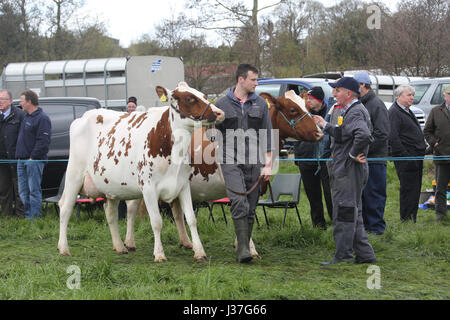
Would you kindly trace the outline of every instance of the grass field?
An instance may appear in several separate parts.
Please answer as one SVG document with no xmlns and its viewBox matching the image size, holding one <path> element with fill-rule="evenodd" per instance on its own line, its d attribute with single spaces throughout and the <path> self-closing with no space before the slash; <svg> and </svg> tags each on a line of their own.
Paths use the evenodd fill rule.
<svg viewBox="0 0 450 320">
<path fill-rule="evenodd" d="M 294 210 L 289 212 L 285 227 L 281 229 L 283 210 L 271 210 L 269 217 L 271 225 L 270 230 L 265 226 L 262 210 L 257 212 L 262 226 L 254 231 L 254 241 L 262 258 L 246 265 L 236 264 L 233 247 L 234 233 L 232 224 L 225 225 L 219 206 L 215 209 L 216 225 L 208 221 L 208 209 L 200 209 L 198 216 L 198 230 L 209 260 L 206 264 L 194 263 L 192 252 L 179 248 L 176 227 L 169 218 L 164 218 L 162 239 L 168 262 L 160 264 L 153 263 L 153 236 L 148 217 L 136 222 L 136 239 L 137 251 L 124 255 L 119 255 L 112 251 L 111 237 L 103 212 L 98 210 L 91 219 L 84 213 L 77 221 L 73 215 L 68 232 L 72 257 L 59 256 L 56 248 L 59 234 L 59 219 L 52 209 L 45 218 L 33 221 L 0 217 L 0 299 L 251 299 L 450 299 L 450 238 L 448 218 L 438 225 L 435 221 L 434 211 L 419 210 L 417 223 L 401 223 L 399 217 L 398 192 L 398 182 L 393 165 L 388 165 L 388 196 L 385 217 L 387 229 L 383 236 L 369 235 L 369 240 L 376 252 L 380 289 L 369 289 L 368 285 L 376 274 L 367 273 L 369 265 L 358 265 L 347 263 L 324 267 L 319 266 L 320 262 L 333 258 L 334 246 L 331 227 L 326 231 L 312 228 L 309 213 L 309 204 L 302 188 L 300 211 L 304 226 L 301 230 Z M 67 284 L 74 276 L 69 266 L 79 268 L 80 289 L 69 289 Z M 433 163 L 425 163 L 423 189 L 431 187 Z M 280 171 L 286 173 L 299 170 L 292 164 L 283 164 Z M 125 221 L 120 221 L 120 234 L 125 235 Z"/>
</svg>

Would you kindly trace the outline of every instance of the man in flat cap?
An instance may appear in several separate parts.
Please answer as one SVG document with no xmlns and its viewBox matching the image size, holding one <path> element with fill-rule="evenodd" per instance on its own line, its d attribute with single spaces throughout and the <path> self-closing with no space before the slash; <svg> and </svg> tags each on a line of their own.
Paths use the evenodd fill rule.
<svg viewBox="0 0 450 320">
<path fill-rule="evenodd" d="M 434 155 L 439 156 L 450 156 L 450 85 L 447 85 L 444 89 L 444 103 L 432 109 L 425 125 L 424 132 L 425 137 L 430 146 L 432 146 Z M 439 222 L 447 215 L 447 195 L 448 185 L 450 181 L 450 160 L 435 160 L 436 192 L 435 202 L 436 216 L 436 221 Z"/>
<path fill-rule="evenodd" d="M 328 171 L 325 163 L 321 163 L 320 168 L 317 162 L 313 161 L 299 161 L 295 163 L 299 166 L 301 177 L 310 205 L 310 211 L 312 223 L 314 227 L 319 227 L 326 230 L 326 222 L 324 216 L 324 209 L 322 199 L 322 187 L 328 213 L 332 221 L 332 213 L 333 209 Z M 330 154 L 324 154 L 324 146 L 328 143 L 329 136 L 325 135 L 323 139 L 319 142 L 297 141 L 294 150 L 296 159 L 329 158 Z M 306 104 L 311 114 L 320 116 L 325 118 L 328 112 L 328 106 L 324 100 L 325 96 L 322 87 L 314 87 L 308 91 Z"/>
<path fill-rule="evenodd" d="M 368 178 L 368 165 L 366 159 L 370 144 L 373 140 L 371 133 L 372 127 L 369 114 L 367 110 L 358 99 L 359 95 L 359 83 L 351 77 L 343 77 L 337 82 L 328 84 L 336 89 L 335 96 L 339 105 L 343 107 L 343 112 L 336 126 L 328 123 L 320 116 L 314 116 L 315 121 L 324 129 L 324 133 L 330 134 L 334 139 L 334 144 L 332 148 L 332 170 L 333 180 L 332 190 L 333 204 L 333 232 L 336 248 L 335 256 L 331 261 L 321 263 L 321 267 L 342 262 L 353 262 L 353 253 L 355 253 L 355 263 L 374 263 L 376 259 L 373 248 L 369 243 L 362 219 L 362 192 Z"/>
</svg>

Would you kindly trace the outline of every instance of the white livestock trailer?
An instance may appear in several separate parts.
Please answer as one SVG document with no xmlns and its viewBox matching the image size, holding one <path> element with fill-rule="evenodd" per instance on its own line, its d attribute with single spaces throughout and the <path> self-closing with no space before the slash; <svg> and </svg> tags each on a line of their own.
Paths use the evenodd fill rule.
<svg viewBox="0 0 450 320">
<path fill-rule="evenodd" d="M 159 99 L 155 92 L 155 86 L 161 85 L 167 88 L 175 88 L 179 82 L 184 81 L 184 64 L 180 58 L 160 56 L 132 56 L 128 57 L 37 62 L 9 63 L 4 67 L 2 75 L 0 88 L 10 90 L 14 99 L 19 98 L 20 93 L 28 89 L 35 91 L 41 97 L 93 97 L 98 99 L 103 107 L 114 109 L 123 109 L 126 105 L 127 97 L 134 96 L 138 99 L 138 104 L 148 107 L 152 107 L 160 105 Z"/>
</svg>

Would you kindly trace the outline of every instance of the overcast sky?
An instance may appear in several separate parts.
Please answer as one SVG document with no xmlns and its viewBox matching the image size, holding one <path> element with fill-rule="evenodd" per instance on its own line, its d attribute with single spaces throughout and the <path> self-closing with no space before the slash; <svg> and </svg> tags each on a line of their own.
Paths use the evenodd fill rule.
<svg viewBox="0 0 450 320">
<path fill-rule="evenodd" d="M 170 18 L 172 15 L 176 17 L 178 13 L 182 10 L 185 2 L 184 0 L 86 0 L 86 4 L 83 8 L 82 14 L 87 13 L 92 17 L 96 17 L 105 23 L 109 35 L 114 38 L 119 39 L 121 46 L 128 47 L 132 41 L 136 41 L 144 34 L 149 34 L 154 35 L 155 27 L 154 26 L 164 19 Z M 392 12 L 395 10 L 398 0 L 382 0 L 389 8 Z M 335 0 L 319 0 L 326 6 L 332 6 L 340 1 Z M 276 0 L 261 0 L 261 4 L 272 3 Z M 252 3 L 252 0 L 243 0 L 246 2 Z"/>
</svg>

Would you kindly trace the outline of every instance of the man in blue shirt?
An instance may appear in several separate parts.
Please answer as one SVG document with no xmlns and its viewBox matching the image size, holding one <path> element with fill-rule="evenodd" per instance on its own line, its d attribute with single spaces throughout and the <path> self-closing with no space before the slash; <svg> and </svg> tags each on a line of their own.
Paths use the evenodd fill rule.
<svg viewBox="0 0 450 320">
<path fill-rule="evenodd" d="M 51 134 L 51 123 L 49 118 L 39 106 L 39 102 L 37 94 L 30 90 L 21 93 L 20 104 L 26 113 L 26 115 L 21 125 L 16 148 L 16 158 L 23 161 L 19 161 L 17 167 L 19 193 L 24 205 L 25 216 L 30 219 L 42 216 L 42 193 L 41 188 L 42 174 L 49 149 Z"/>
</svg>

